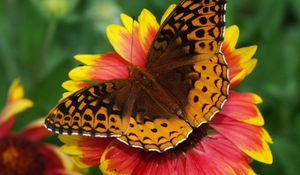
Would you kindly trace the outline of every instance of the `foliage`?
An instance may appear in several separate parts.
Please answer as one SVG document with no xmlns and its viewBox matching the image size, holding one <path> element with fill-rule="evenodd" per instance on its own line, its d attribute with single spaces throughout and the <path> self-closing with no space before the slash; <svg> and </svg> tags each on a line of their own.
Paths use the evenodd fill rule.
<svg viewBox="0 0 300 175">
<path fill-rule="evenodd" d="M 39 1 L 33 0 L 22 1 L 18 0 L 2 0 L 0 4 L 0 83 L 1 87 L 0 96 L 0 106 L 4 105 L 5 97 L 8 87 L 14 78 L 20 77 L 30 98 L 35 102 L 35 107 L 22 114 L 26 116 L 26 120 L 19 120 L 16 127 L 20 128 L 34 119 L 45 115 L 61 96 L 63 90 L 60 86 L 63 81 L 67 79 L 68 71 L 78 64 L 71 56 L 81 53 L 99 53 L 112 50 L 106 38 L 104 30 L 107 23 L 118 23 L 118 14 L 123 11 L 135 17 L 145 7 L 158 16 L 162 14 L 169 4 L 178 2 L 174 0 L 153 0 L 149 1 L 133 0 L 128 1 L 116 0 L 92 0 L 88 1 L 80 0 L 61 0 L 57 7 L 52 3 L 43 2 L 48 0 Z M 274 155 L 274 162 L 271 166 L 255 164 L 255 169 L 258 174 L 283 174 L 296 175 L 300 170 L 299 166 L 300 162 L 298 149 L 300 145 L 300 112 L 298 108 L 300 104 L 298 88 L 299 84 L 300 56 L 299 48 L 300 42 L 300 12 L 298 8 L 300 4 L 300 0 L 236 0 L 229 1 L 227 6 L 228 24 L 236 24 L 240 27 L 241 35 L 240 46 L 258 44 L 259 48 L 257 55 L 259 63 L 253 74 L 247 78 L 240 89 L 244 91 L 254 91 L 264 98 L 264 102 L 260 107 L 266 121 L 266 127 L 273 137 L 274 141 L 272 148 Z"/>
</svg>

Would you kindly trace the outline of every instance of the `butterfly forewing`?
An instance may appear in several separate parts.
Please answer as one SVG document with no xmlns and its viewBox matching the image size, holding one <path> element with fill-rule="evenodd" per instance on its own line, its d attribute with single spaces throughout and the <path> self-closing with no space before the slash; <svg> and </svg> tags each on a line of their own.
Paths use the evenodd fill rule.
<svg viewBox="0 0 300 175">
<path fill-rule="evenodd" d="M 130 97 L 130 83 L 126 80 L 114 80 L 116 81 L 106 82 L 80 90 L 66 98 L 50 111 L 45 121 L 45 124 L 48 129 L 59 134 L 79 135 L 92 136 L 120 136 L 127 128 L 130 115 L 127 114 L 126 109 L 128 107 L 127 102 Z"/>
<path fill-rule="evenodd" d="M 228 73 L 228 68 L 221 50 L 223 39 L 225 20 L 225 0 L 182 0 L 171 13 L 160 29 L 156 37 L 148 54 L 148 59 L 145 67 L 151 72 L 162 86 L 180 102 L 185 112 L 185 118 L 192 126 L 197 127 L 211 118 L 214 114 L 220 110 L 227 96 L 229 86 Z"/>
</svg>

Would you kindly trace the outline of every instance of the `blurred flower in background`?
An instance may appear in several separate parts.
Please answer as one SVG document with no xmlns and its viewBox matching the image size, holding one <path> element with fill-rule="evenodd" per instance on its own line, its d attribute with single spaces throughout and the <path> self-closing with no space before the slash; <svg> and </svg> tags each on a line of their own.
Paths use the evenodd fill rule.
<svg viewBox="0 0 300 175">
<path fill-rule="evenodd" d="M 50 134 L 43 126 L 43 119 L 39 119 L 31 123 L 21 130 L 20 132 L 16 133 L 12 131 L 12 127 L 15 121 L 15 115 L 23 111 L 28 108 L 33 106 L 33 102 L 31 100 L 24 98 L 24 90 L 19 81 L 17 78 L 12 84 L 9 91 L 6 104 L 0 114 L 0 175 L 59 175 L 80 174 L 75 171 L 75 167 L 67 156 L 60 152 L 56 146 L 48 144 L 41 143 L 41 139 L 47 138 Z"/>
<path fill-rule="evenodd" d="M 43 15 L 48 19 L 53 19 L 57 20 L 62 19 L 68 16 L 72 11 L 78 2 L 78 0 L 32 0 L 32 1 L 38 8 Z"/>
<path fill-rule="evenodd" d="M 241 93 L 231 90 L 237 85 L 249 74 L 250 74 L 256 65 L 257 60 L 252 58 L 256 51 L 257 46 L 253 46 L 237 49 L 236 46 L 239 35 L 239 30 L 237 26 L 232 26 L 226 29 L 225 40 L 222 49 L 229 67 L 229 75 L 231 82 L 231 89 L 228 100 L 221 111 L 207 124 L 201 126 L 192 133 L 186 141 L 174 148 L 163 153 L 151 152 L 136 148 L 131 147 L 121 142 L 114 138 L 100 138 L 73 136 L 60 136 L 61 141 L 66 144 L 60 148 L 62 151 L 72 156 L 75 163 L 84 168 L 98 165 L 102 172 L 106 174 L 201 174 L 205 175 L 218 174 L 237 174 L 241 175 L 250 174 L 256 174 L 249 165 L 252 159 L 265 163 L 270 164 L 274 161 L 268 144 L 273 142 L 267 131 L 263 128 L 264 120 L 256 105 L 262 102 L 261 98 L 255 94 L 251 93 Z M 110 25 L 107 29 L 107 35 L 109 40 L 116 52 L 96 55 L 78 55 L 74 57 L 85 65 L 73 69 L 69 74 L 71 80 L 64 82 L 63 87 L 70 92 L 64 94 L 65 97 L 78 90 L 91 85 L 89 82 L 93 81 L 100 82 L 104 80 L 108 80 L 128 77 L 127 66 L 129 62 L 138 66 L 143 67 L 145 63 L 147 53 L 158 30 L 159 25 L 152 13 L 144 9 L 133 26 L 133 19 L 125 14 L 120 15 L 123 26 L 119 25 Z M 175 6 L 173 4 L 166 12 L 163 16 L 161 22 L 162 23 Z"/>
<path fill-rule="evenodd" d="M 95 27 L 96 30 L 101 32 L 104 33 L 105 33 L 106 26 L 110 23 L 119 23 L 119 19 L 118 16 L 121 12 L 122 10 L 120 6 L 114 1 L 100 0 L 90 0 L 89 6 L 87 11 L 86 12 L 87 17 L 90 19 Z"/>
<path fill-rule="evenodd" d="M 0 114 L 0 121 L 1 129 L 3 129 L 0 133 L 2 134 L 6 134 L 5 131 L 9 130 L 11 127 L 15 119 L 14 115 L 23 111 L 33 106 L 33 102 L 31 100 L 24 98 L 24 90 L 22 86 L 20 85 L 20 81 L 21 80 L 18 79 L 14 80 L 10 88 L 8 93 L 5 107 L 2 110 Z"/>
</svg>

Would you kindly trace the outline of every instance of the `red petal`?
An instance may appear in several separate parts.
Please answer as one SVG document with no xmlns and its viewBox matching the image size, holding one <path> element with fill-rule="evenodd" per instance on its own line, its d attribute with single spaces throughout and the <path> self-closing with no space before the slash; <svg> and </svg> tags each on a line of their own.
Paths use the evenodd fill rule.
<svg viewBox="0 0 300 175">
<path fill-rule="evenodd" d="M 129 174 L 133 174 L 137 175 L 142 174 L 149 175 L 170 174 L 174 175 L 189 174 L 214 175 L 212 174 L 221 175 L 230 175 L 235 173 L 240 175 L 245 174 L 253 170 L 248 166 L 248 158 L 240 150 L 224 137 L 220 135 L 214 135 L 205 138 L 194 147 L 187 151 L 180 151 L 172 149 L 164 153 L 150 152 L 144 151 L 140 149 L 130 147 L 124 144 L 117 142 L 108 147 L 102 156 L 100 167 L 103 173 Z"/>
<path fill-rule="evenodd" d="M 261 129 L 261 127 L 251 125 L 241 122 L 232 119 L 226 116 L 222 115 L 216 115 L 214 119 L 210 122 L 210 126 L 211 126 L 227 138 L 235 143 L 239 145 L 252 145 L 255 149 L 261 147 L 261 138 L 259 132 Z"/>
<path fill-rule="evenodd" d="M 152 13 L 145 9 L 143 9 L 138 19 L 139 23 L 139 38 L 140 44 L 145 53 L 147 54 L 157 33 L 159 26 L 154 15 Z"/>
<path fill-rule="evenodd" d="M 15 119 L 15 117 L 11 117 L 11 118 L 7 120 L 3 123 L 0 125 L 0 137 L 2 137 L 8 134 L 9 134 L 10 130 L 14 123 Z"/>
<path fill-rule="evenodd" d="M 252 171 L 251 167 L 248 164 L 248 157 L 242 152 L 234 145 L 228 140 L 224 137 L 220 135 L 216 134 L 217 135 L 210 136 L 204 139 L 203 138 L 202 144 L 208 157 L 214 157 L 220 159 L 218 162 L 223 162 L 225 167 L 225 168 L 229 166 L 234 170 L 236 174 L 240 175 L 243 174 L 247 174 Z M 228 174 L 231 174 L 230 170 Z"/>
<path fill-rule="evenodd" d="M 43 160 L 45 161 L 46 169 L 47 172 L 51 172 L 51 171 L 59 169 L 63 169 L 64 167 L 63 163 L 56 153 L 53 151 L 52 146 L 44 144 L 40 144 L 37 151 L 39 151 L 43 156 Z"/>
<path fill-rule="evenodd" d="M 170 174 L 174 175 L 178 174 L 182 174 L 184 168 L 183 167 L 184 165 L 179 160 L 176 154 L 175 154 L 172 150 L 165 153 L 150 152 L 142 151 L 139 164 L 135 168 L 133 174 L 140 175 L 138 174 L 143 174 L 144 171 L 146 175 L 147 174 L 151 175 L 158 174 Z"/>
<path fill-rule="evenodd" d="M 50 136 L 51 134 L 45 127 L 41 126 L 37 126 L 35 127 L 29 127 L 24 129 L 20 134 L 23 138 L 24 137 L 29 140 L 33 141 L 37 141 Z"/>
<path fill-rule="evenodd" d="M 236 147 L 233 144 L 223 137 L 219 135 L 210 135 L 206 137 L 192 149 L 187 152 L 184 156 L 186 160 L 186 165 L 185 170 L 183 174 L 190 174 L 213 175 L 227 175 L 240 174 L 238 175 L 248 174 L 248 172 L 252 172 L 252 170 L 249 166 L 247 161 L 247 157 Z M 181 160 L 183 157 L 181 155 Z"/>
<path fill-rule="evenodd" d="M 138 24 L 137 22 L 133 22 L 132 18 L 124 14 L 121 15 L 121 20 L 130 25 L 125 25 L 125 27 L 118 25 L 109 25 L 107 28 L 107 36 L 111 44 L 116 52 L 120 55 L 127 61 L 131 63 L 140 67 L 144 67 L 144 65 L 146 61 L 146 54 L 143 50 L 139 42 L 139 38 L 138 34 L 139 34 Z"/>
<path fill-rule="evenodd" d="M 53 169 L 55 170 L 50 170 L 45 173 L 45 175 L 71 175 L 70 172 L 67 172 L 63 170 L 59 169 Z"/>
<path fill-rule="evenodd" d="M 141 149 L 133 148 L 128 146 L 123 143 L 118 142 L 120 141 L 115 141 L 107 148 L 101 158 L 100 167 L 103 173 L 108 172 L 114 172 L 122 174 L 132 174 L 132 173 L 134 169 L 139 163 L 141 159 L 142 150 Z"/>
<path fill-rule="evenodd" d="M 242 122 L 240 122 L 224 115 L 217 114 L 214 119 L 210 122 L 210 126 L 212 127 L 221 134 L 229 140 L 241 150 L 254 159 L 266 163 L 272 163 L 272 155 L 269 147 L 266 141 L 270 138 L 266 136 L 266 132 L 265 132 L 262 127 L 256 126 Z"/>
<path fill-rule="evenodd" d="M 80 161 L 87 165 L 94 166 L 99 164 L 100 158 L 106 148 L 111 142 L 111 141 L 115 139 L 111 138 L 99 138 L 85 137 L 81 137 L 78 145 L 79 149 L 83 153 L 81 157 L 80 155 Z"/>
<path fill-rule="evenodd" d="M 258 103 L 262 101 L 257 95 L 250 93 L 239 93 L 232 91 L 230 91 L 228 100 L 227 101 L 222 109 L 219 114 L 228 116 L 229 117 L 233 119 L 241 121 L 247 123 L 259 126 L 261 126 L 264 124 L 264 120 L 256 105 Z"/>
<path fill-rule="evenodd" d="M 69 75 L 72 80 L 80 81 L 87 80 L 91 80 L 100 81 L 125 78 L 128 78 L 128 62 L 127 62 L 121 57 L 116 53 L 112 52 L 112 53 L 101 54 L 97 55 L 76 55 L 74 58 L 87 65 L 78 67 L 70 71 Z"/>
</svg>

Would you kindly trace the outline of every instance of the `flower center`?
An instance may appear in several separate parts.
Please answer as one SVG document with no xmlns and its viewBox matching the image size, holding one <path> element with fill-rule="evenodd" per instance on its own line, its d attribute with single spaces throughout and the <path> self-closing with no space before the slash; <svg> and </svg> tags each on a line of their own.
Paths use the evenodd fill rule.
<svg viewBox="0 0 300 175">
<path fill-rule="evenodd" d="M 180 144 L 176 147 L 174 148 L 175 152 L 181 154 L 179 153 L 185 152 L 189 151 L 188 150 L 193 148 L 197 144 L 201 141 L 201 139 L 208 135 L 209 130 L 209 126 L 206 122 L 204 125 L 203 123 L 200 127 L 193 129 L 193 131 L 185 141 Z"/>
<path fill-rule="evenodd" d="M 37 151 L 38 149 L 35 143 L 29 141 L 22 138 L 9 136 L 9 137 L 0 138 L 0 165 L 1 175 L 22 175 L 26 174 L 35 175 L 40 175 L 44 174 L 45 166 L 44 161 L 43 163 L 42 155 Z"/>
</svg>

